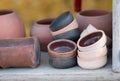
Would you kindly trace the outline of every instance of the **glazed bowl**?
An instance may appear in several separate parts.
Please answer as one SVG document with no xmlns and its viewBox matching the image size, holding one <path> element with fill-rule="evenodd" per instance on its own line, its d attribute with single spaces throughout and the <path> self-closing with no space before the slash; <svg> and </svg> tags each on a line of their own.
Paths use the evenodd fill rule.
<svg viewBox="0 0 120 81">
<path fill-rule="evenodd" d="M 92 59 L 100 57 L 107 55 L 107 47 L 105 45 L 104 47 L 97 49 L 89 51 L 82 52 L 78 50 L 78 54 L 79 58 L 86 59 Z"/>
<path fill-rule="evenodd" d="M 31 68 L 36 67 L 40 64 L 40 49 L 37 38 L 33 38 L 29 37 L 31 38 L 16 38 L 12 39 L 14 38 L 10 39 L 0 39 L 0 67 L 4 68 L 13 67 L 33 67 Z"/>
<path fill-rule="evenodd" d="M 50 65 L 55 68 L 62 69 L 69 68 L 74 66 L 77 65 L 77 59 L 76 55 L 74 55 L 69 57 L 63 58 L 58 58 L 50 57 L 49 62 Z"/>
<path fill-rule="evenodd" d="M 60 39 L 58 40 L 52 41 L 52 42 L 48 44 L 48 52 L 51 57 L 56 58 L 65 58 L 70 57 L 76 55 L 77 46 L 73 41 L 65 39 Z"/>
<path fill-rule="evenodd" d="M 5 10 L 0 10 L 0 39 L 4 39 L 11 38 L 9 39 L 14 38 L 20 38 L 25 37 L 25 30 L 23 22 L 19 16 L 16 11 L 12 10 L 8 10 L 4 9 Z"/>
<path fill-rule="evenodd" d="M 80 30 L 82 31 L 90 24 L 94 25 L 97 29 L 102 30 L 106 33 L 106 35 L 110 37 L 111 39 L 112 37 L 112 13 L 108 11 L 104 10 L 84 10 L 86 11 L 82 11 L 78 13 L 77 18 L 76 17 Z"/>
<path fill-rule="evenodd" d="M 33 36 L 38 38 L 40 43 L 41 49 L 43 51 L 47 51 L 47 46 L 52 40 L 53 39 L 52 36 L 51 32 L 50 27 L 51 22 L 55 19 L 51 18 L 47 18 L 49 19 L 44 19 L 36 21 L 33 25 L 30 32 L 30 36 Z"/>
<path fill-rule="evenodd" d="M 106 45 L 107 39 L 105 34 L 104 31 L 100 30 L 99 30 L 95 32 L 93 32 L 85 36 L 80 38 L 77 43 L 78 49 L 81 51 L 89 51 L 101 48 Z"/>
<path fill-rule="evenodd" d="M 59 30 L 63 28 L 72 22 L 74 19 L 72 15 L 69 11 L 67 11 L 63 13 L 59 16 L 51 23 L 50 27 L 53 32 Z"/>
<path fill-rule="evenodd" d="M 92 59 L 86 59 L 88 60 L 84 59 L 83 59 L 78 56 L 77 58 L 77 62 L 80 67 L 84 69 L 88 69 L 92 70 L 93 69 L 97 69 L 103 67 L 107 62 L 107 56 L 106 55 L 104 56 Z"/>
</svg>

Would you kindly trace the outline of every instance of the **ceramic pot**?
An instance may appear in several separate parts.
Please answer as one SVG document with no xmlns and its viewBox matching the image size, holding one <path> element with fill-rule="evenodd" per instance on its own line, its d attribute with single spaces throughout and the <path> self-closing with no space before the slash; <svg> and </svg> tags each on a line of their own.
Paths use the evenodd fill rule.
<svg viewBox="0 0 120 81">
<path fill-rule="evenodd" d="M 95 32 L 93 32 L 79 39 L 77 43 L 78 49 L 81 51 L 89 51 L 101 48 L 106 45 L 106 40 L 107 42 L 106 36 L 104 32 L 105 31 L 99 30 Z"/>
<path fill-rule="evenodd" d="M 104 47 L 94 50 L 82 52 L 78 50 L 78 54 L 79 58 L 86 59 L 92 59 L 100 57 L 107 55 L 107 47 L 105 45 Z"/>
<path fill-rule="evenodd" d="M 76 18 L 79 25 L 80 30 L 82 31 L 90 24 L 91 24 L 96 27 L 96 28 L 104 31 L 108 37 L 112 38 L 112 13 L 108 11 L 104 10 L 86 10 L 84 11 L 80 11 L 82 12 L 78 13 L 77 18 Z"/>
<path fill-rule="evenodd" d="M 0 39 L 9 38 L 13 38 L 24 37 L 25 35 L 25 29 L 23 23 L 18 15 L 15 11 L 11 10 L 0 10 Z"/>
<path fill-rule="evenodd" d="M 63 58 L 56 58 L 50 57 L 49 62 L 52 67 L 62 69 L 69 68 L 75 66 L 77 63 L 77 58 L 75 54 L 74 56 Z"/>
<path fill-rule="evenodd" d="M 80 31 L 78 27 L 78 22 L 77 24 L 76 18 L 75 20 L 70 12 L 66 12 L 56 18 L 52 23 L 50 27 L 52 32 L 51 31 L 54 40 L 61 39 L 67 39 L 71 40 L 75 42 L 79 39 Z"/>
<path fill-rule="evenodd" d="M 47 46 L 52 40 L 52 36 L 50 28 L 49 29 L 51 22 L 55 19 L 45 19 L 37 21 L 33 24 L 31 31 L 30 30 L 30 35 L 38 38 L 40 43 L 41 49 L 43 51 L 47 51 Z"/>
<path fill-rule="evenodd" d="M 107 56 L 101 56 L 103 57 L 99 57 L 94 59 L 90 59 L 86 60 L 79 57 L 77 57 L 77 61 L 79 66 L 84 69 L 97 69 L 103 67 L 107 62 Z"/>
<path fill-rule="evenodd" d="M 69 11 L 67 11 L 63 13 L 59 16 L 51 23 L 50 27 L 53 32 L 61 29 L 70 24 L 74 19 L 72 15 Z"/>
<path fill-rule="evenodd" d="M 35 38 L 16 38 L 14 39 L 1 39 L 0 42 L 0 67 L 4 68 L 13 67 L 35 67 L 39 65 L 40 63 L 40 46 L 39 48 L 38 40 Z"/>
<path fill-rule="evenodd" d="M 52 41 L 52 42 L 48 44 L 48 52 L 51 57 L 56 58 L 65 58 L 70 57 L 76 55 L 77 45 L 72 41 L 65 39 L 60 39 L 58 40 Z"/>
</svg>

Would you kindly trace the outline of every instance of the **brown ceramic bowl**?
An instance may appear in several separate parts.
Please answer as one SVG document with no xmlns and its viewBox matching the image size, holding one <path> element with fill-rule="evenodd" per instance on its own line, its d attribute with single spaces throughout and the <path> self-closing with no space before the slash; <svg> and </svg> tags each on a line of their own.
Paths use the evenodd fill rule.
<svg viewBox="0 0 120 81">
<path fill-rule="evenodd" d="M 51 22 L 55 19 L 52 18 L 48 18 L 50 19 L 45 19 L 37 21 L 34 23 L 30 32 L 30 35 L 33 36 L 37 37 L 39 40 L 42 52 L 43 51 L 47 51 L 47 46 L 52 40 L 52 36 L 50 28 L 49 29 Z"/>
<path fill-rule="evenodd" d="M 78 24 L 81 31 L 82 31 L 90 24 L 91 24 L 97 28 L 98 29 L 103 30 L 106 34 L 108 36 L 111 38 L 112 38 L 112 13 L 108 11 L 104 10 L 87 10 L 83 11 L 82 10 L 79 14 L 78 12 L 77 18 Z"/>
<path fill-rule="evenodd" d="M 101 48 L 106 45 L 107 39 L 105 34 L 104 31 L 100 30 L 98 30 L 98 31 L 90 33 L 87 35 L 79 39 L 77 43 L 78 49 L 81 51 L 89 51 Z"/>
<path fill-rule="evenodd" d="M 70 57 L 76 54 L 76 51 L 77 47 L 75 43 L 73 41 L 65 39 L 60 39 L 58 40 L 52 41 L 52 42 L 48 44 L 48 52 L 51 57 L 58 58 L 65 58 Z"/>
<path fill-rule="evenodd" d="M 0 39 L 0 67 L 4 68 L 13 67 L 34 67 L 38 66 L 39 63 L 40 65 L 40 50 L 38 42 L 39 41 L 35 38 L 16 38 L 14 39 Z"/>
</svg>

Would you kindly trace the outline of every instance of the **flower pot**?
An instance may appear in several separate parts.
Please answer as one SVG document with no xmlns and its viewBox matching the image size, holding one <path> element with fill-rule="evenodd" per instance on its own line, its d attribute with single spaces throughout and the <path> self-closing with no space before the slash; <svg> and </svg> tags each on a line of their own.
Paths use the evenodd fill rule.
<svg viewBox="0 0 120 81">
<path fill-rule="evenodd" d="M 98 31 L 90 33 L 89 34 L 85 36 L 80 38 L 77 43 L 78 49 L 81 51 L 89 51 L 101 48 L 106 45 L 107 39 L 106 40 L 106 36 L 104 32 L 105 31 L 99 30 Z"/>
<path fill-rule="evenodd" d="M 53 41 L 52 42 L 48 44 L 48 52 L 51 57 L 56 58 L 65 58 L 70 57 L 76 55 L 77 46 L 76 45 L 74 42 L 66 39 L 61 39 Z"/>
<path fill-rule="evenodd" d="M 74 56 L 72 56 L 64 58 L 58 58 L 50 57 L 49 62 L 51 66 L 55 68 L 62 69 L 69 68 L 74 66 L 77 65 L 77 59 L 75 54 Z"/>
<path fill-rule="evenodd" d="M 86 30 L 86 27 L 90 24 L 91 24 L 96 27 L 96 28 L 104 31 L 108 37 L 112 38 L 112 13 L 108 11 L 104 10 L 86 10 L 84 11 L 80 11 L 82 12 L 78 13 L 77 18 L 76 18 L 80 29 L 82 32 L 85 28 Z"/>
<path fill-rule="evenodd" d="M 87 60 L 80 58 L 78 55 L 77 60 L 78 64 L 81 68 L 86 69 L 97 69 L 103 67 L 107 62 L 107 56 L 97 57 L 99 58 L 89 59 Z"/>
<path fill-rule="evenodd" d="M 35 67 L 39 65 L 40 63 L 40 51 L 38 41 L 36 38 L 16 38 L 12 39 L 1 39 L 0 42 L 0 67 L 4 68 L 13 67 Z"/>
<path fill-rule="evenodd" d="M 50 28 L 49 29 L 51 22 L 55 19 L 45 19 L 37 21 L 33 24 L 31 31 L 30 30 L 30 35 L 38 38 L 40 43 L 41 49 L 43 51 L 47 51 L 47 46 L 52 40 L 52 36 Z"/>
<path fill-rule="evenodd" d="M 107 47 L 105 45 L 104 47 L 97 49 L 89 51 L 82 52 L 78 50 L 78 54 L 79 58 L 86 59 L 93 59 L 101 57 L 107 55 Z"/>
<path fill-rule="evenodd" d="M 52 23 L 50 27 L 52 31 L 52 35 L 54 40 L 61 39 L 67 39 L 71 40 L 75 42 L 77 42 L 78 39 L 80 34 L 80 31 L 78 27 L 78 23 L 77 23 L 76 19 L 74 19 L 70 12 L 66 12 L 56 18 Z"/>
<path fill-rule="evenodd" d="M 11 10 L 0 10 L 0 39 L 9 38 L 15 38 L 24 37 L 25 35 L 25 29 L 23 23 L 18 15 L 15 11 Z"/>
</svg>

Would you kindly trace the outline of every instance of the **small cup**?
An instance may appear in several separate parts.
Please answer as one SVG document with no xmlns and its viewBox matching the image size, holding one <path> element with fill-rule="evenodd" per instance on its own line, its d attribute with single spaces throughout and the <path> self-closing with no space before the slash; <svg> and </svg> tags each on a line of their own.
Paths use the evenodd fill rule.
<svg viewBox="0 0 120 81">
<path fill-rule="evenodd" d="M 82 52 L 78 50 L 78 56 L 83 59 L 92 59 L 100 57 L 107 55 L 107 47 L 105 46 L 103 47 L 102 48 L 90 51 Z"/>
<path fill-rule="evenodd" d="M 93 59 L 86 60 L 81 58 L 78 56 L 77 59 L 78 65 L 84 69 L 97 69 L 103 67 L 107 62 L 107 55 Z"/>
<path fill-rule="evenodd" d="M 64 58 L 56 58 L 50 57 L 49 62 L 51 66 L 55 68 L 62 69 L 69 68 L 74 66 L 77 65 L 77 58 L 75 54 L 74 56 L 72 56 Z"/>
<path fill-rule="evenodd" d="M 73 41 L 65 39 L 58 39 L 60 40 L 51 41 L 53 42 L 49 43 L 47 47 L 48 47 L 48 52 L 51 57 L 58 58 L 65 58 L 70 57 L 75 55 L 76 53 L 77 46 Z"/>
<path fill-rule="evenodd" d="M 88 51 L 98 49 L 106 45 L 107 39 L 105 34 L 104 31 L 100 30 L 99 30 L 95 32 L 93 32 L 85 36 L 80 38 L 77 43 L 78 49 L 81 51 Z"/>
</svg>

